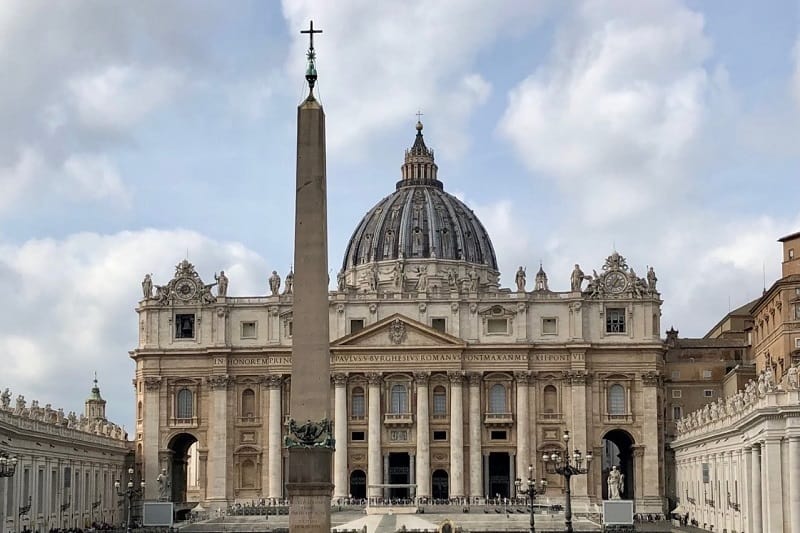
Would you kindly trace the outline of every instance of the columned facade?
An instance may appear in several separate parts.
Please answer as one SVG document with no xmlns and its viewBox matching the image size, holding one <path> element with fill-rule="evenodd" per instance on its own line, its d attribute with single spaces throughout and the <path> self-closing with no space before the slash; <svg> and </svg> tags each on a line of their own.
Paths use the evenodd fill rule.
<svg viewBox="0 0 800 533">
<path fill-rule="evenodd" d="M 799 511 L 800 490 L 797 480 L 800 475 L 800 391 L 787 386 L 787 390 L 759 391 L 750 387 L 699 412 L 688 414 L 678 426 L 678 437 L 671 445 L 675 452 L 676 464 L 676 491 L 679 502 L 678 513 L 705 529 L 766 533 L 800 533 L 800 525 L 793 522 Z"/>
</svg>

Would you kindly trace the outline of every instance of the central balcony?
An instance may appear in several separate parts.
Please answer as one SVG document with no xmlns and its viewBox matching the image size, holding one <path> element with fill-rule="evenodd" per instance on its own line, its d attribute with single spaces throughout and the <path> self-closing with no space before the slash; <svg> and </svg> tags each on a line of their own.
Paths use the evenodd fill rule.
<svg viewBox="0 0 800 533">
<path fill-rule="evenodd" d="M 509 426 L 513 425 L 513 414 L 509 412 L 510 413 L 485 413 L 484 424 L 488 426 Z"/>
<path fill-rule="evenodd" d="M 414 415 L 411 413 L 386 413 L 384 416 L 384 424 L 387 426 L 397 427 L 400 426 L 411 426 L 414 421 Z"/>
</svg>

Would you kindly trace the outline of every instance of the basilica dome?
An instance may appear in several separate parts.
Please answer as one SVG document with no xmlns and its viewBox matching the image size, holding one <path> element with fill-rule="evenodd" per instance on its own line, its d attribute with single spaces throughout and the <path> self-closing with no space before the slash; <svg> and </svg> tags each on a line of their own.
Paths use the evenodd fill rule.
<svg viewBox="0 0 800 533">
<path fill-rule="evenodd" d="M 349 241 L 345 254 L 342 269 L 348 270 L 363 264 L 381 261 L 433 259 L 462 261 L 497 271 L 497 263 L 494 250 L 487 231 L 472 210 L 457 198 L 444 191 L 442 182 L 437 179 L 437 166 L 434 161 L 433 150 L 426 148 L 422 133 L 423 125 L 418 121 L 416 137 L 412 147 L 406 151 L 401 178 L 397 183 L 395 191 L 378 202 L 361 220 Z"/>
</svg>

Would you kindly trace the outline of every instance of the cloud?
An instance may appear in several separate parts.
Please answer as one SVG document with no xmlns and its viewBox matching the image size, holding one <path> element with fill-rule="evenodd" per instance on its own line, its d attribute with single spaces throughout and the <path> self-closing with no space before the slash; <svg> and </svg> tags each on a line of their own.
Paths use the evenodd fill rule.
<svg viewBox="0 0 800 533">
<path fill-rule="evenodd" d="M 704 124 L 711 77 L 704 64 L 709 57 L 711 45 L 704 33 L 704 17 L 668 0 L 634 4 L 610 0 L 583 3 L 561 28 L 550 61 L 510 91 L 506 111 L 499 125 L 499 133 L 512 144 L 521 160 L 533 171 L 553 179 L 579 203 L 584 217 L 594 223 L 604 223 L 644 212 L 685 183 L 687 160 Z"/>
<path fill-rule="evenodd" d="M 289 51 L 288 76 L 301 87 L 308 37 L 297 32 L 312 19 L 324 33 L 317 38 L 319 91 L 325 105 L 337 113 L 327 118 L 332 134 L 328 136 L 330 150 L 348 156 L 361 153 L 362 147 L 377 135 L 396 125 L 411 124 L 418 108 L 432 110 L 425 118 L 426 122 L 443 125 L 437 129 L 448 134 L 436 139 L 440 153 L 453 157 L 461 156 L 469 143 L 464 128 L 472 113 L 488 96 L 491 84 L 472 68 L 476 55 L 495 39 L 501 28 L 512 21 L 519 33 L 535 24 L 543 7 L 526 1 L 485 2 L 478 0 L 445 0 L 434 3 L 417 0 L 400 4 L 354 0 L 326 3 L 303 1 L 283 1 L 283 11 L 292 32 L 293 43 Z"/>
<path fill-rule="evenodd" d="M 792 92 L 797 108 L 800 109 L 800 36 L 798 36 L 792 51 L 793 67 L 794 65 L 792 81 Z"/>
<path fill-rule="evenodd" d="M 34 147 L 26 146 L 17 150 L 16 158 L 12 163 L 5 167 L 0 166 L 0 189 L 2 193 L 0 197 L 0 213 L 11 208 L 29 191 L 33 188 L 35 183 L 45 166 L 40 153 Z"/>
<path fill-rule="evenodd" d="M 71 80 L 67 84 L 80 120 L 87 126 L 102 129 L 126 129 L 136 124 L 153 111 L 169 102 L 183 85 L 184 81 L 183 75 L 171 68 L 163 67 L 144 68 L 128 65 L 110 65 L 93 74 L 83 75 Z"/>
<path fill-rule="evenodd" d="M 6 300 L 0 322 L 0 349 L 4 363 L 1 387 L 10 386 L 19 394 L 71 410 L 81 410 L 83 406 L 75 404 L 89 390 L 92 371 L 97 370 L 112 420 L 130 425 L 133 409 L 132 390 L 129 385 L 134 366 L 126 353 L 137 345 L 137 320 L 134 308 L 141 295 L 140 283 L 145 273 L 153 272 L 155 283 L 162 284 L 169 280 L 186 250 L 205 282 L 213 282 L 213 274 L 224 268 L 230 280 L 230 295 L 265 295 L 265 263 L 262 257 L 238 243 L 216 241 L 198 233 L 184 230 L 140 230 L 106 235 L 95 233 L 73 234 L 61 240 L 49 239 L 32 240 L 20 244 L 0 243 L 0 289 Z"/>
<path fill-rule="evenodd" d="M 130 193 L 124 184 L 116 168 L 107 158 L 103 157 L 85 154 L 76 154 L 69 157 L 64 164 L 64 171 L 70 180 L 64 185 L 69 194 L 73 194 L 79 197 L 88 197 L 96 200 L 115 199 L 125 205 L 130 205 L 131 198 Z"/>
</svg>

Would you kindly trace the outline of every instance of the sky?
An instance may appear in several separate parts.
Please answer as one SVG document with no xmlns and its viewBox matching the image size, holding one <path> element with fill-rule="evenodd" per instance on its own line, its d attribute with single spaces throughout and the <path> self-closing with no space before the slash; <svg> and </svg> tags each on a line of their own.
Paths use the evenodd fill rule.
<svg viewBox="0 0 800 533">
<path fill-rule="evenodd" d="M 427 145 L 434 149 L 444 189 L 466 202 L 478 214 L 493 240 L 504 286 L 511 286 L 518 265 L 536 270 L 541 260 L 553 290 L 567 290 L 573 263 L 591 273 L 616 249 L 640 275 L 653 265 L 663 300 L 662 328 L 676 327 L 682 336 L 702 336 L 727 312 L 756 297 L 780 275 L 780 237 L 800 229 L 800 4 L 797 0 L 708 2 L 669 0 L 628 1 L 338 0 L 233 1 L 4 0 L 0 6 L 0 286 L 5 303 L 0 309 L 0 388 L 80 413 L 96 371 L 111 420 L 132 428 L 134 364 L 127 353 L 137 345 L 137 305 L 145 272 L 161 285 L 170 279 L 176 264 L 188 256 L 208 283 L 220 269 L 228 273 L 231 296 L 266 295 L 269 272 L 287 273 L 292 262 L 296 107 L 305 95 L 305 37 L 299 33 L 312 20 L 324 33 L 316 37 L 319 98 L 326 110 L 330 271 L 335 281 L 347 241 L 363 215 L 393 189 L 420 110 Z"/>
</svg>

